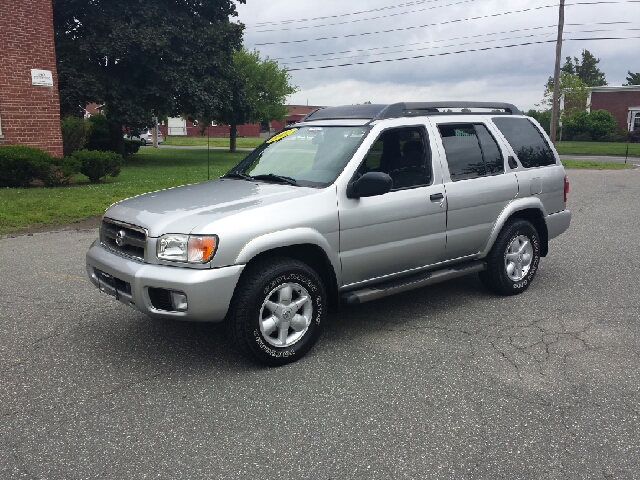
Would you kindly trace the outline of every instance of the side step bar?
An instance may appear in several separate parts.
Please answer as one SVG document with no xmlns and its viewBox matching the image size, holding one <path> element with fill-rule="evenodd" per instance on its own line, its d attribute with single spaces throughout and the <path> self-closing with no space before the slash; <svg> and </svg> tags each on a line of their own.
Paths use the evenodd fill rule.
<svg viewBox="0 0 640 480">
<path fill-rule="evenodd" d="M 346 304 L 353 305 L 362 303 L 381 298 L 398 293 L 445 281 L 469 274 L 479 272 L 487 268 L 486 262 L 474 261 L 439 270 L 425 272 L 389 282 L 379 284 L 375 286 L 345 293 L 340 297 Z"/>
</svg>

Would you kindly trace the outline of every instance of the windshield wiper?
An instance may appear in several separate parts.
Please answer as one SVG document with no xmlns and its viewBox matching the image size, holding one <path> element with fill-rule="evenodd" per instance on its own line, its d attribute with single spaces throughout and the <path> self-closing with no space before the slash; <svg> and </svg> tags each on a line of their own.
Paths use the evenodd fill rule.
<svg viewBox="0 0 640 480">
<path fill-rule="evenodd" d="M 285 176 L 278 175 L 271 173 L 267 174 L 257 175 L 253 177 L 253 179 L 267 181 L 271 181 L 290 184 L 291 185 L 297 185 L 297 181 L 294 178 Z"/>
<path fill-rule="evenodd" d="M 251 176 L 240 172 L 230 172 L 222 176 L 222 178 L 235 178 L 242 179 L 250 181 L 254 180 L 254 177 Z"/>
</svg>

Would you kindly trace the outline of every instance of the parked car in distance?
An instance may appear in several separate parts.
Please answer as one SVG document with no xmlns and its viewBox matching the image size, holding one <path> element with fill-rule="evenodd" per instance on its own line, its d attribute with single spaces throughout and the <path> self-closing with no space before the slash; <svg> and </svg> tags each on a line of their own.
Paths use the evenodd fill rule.
<svg viewBox="0 0 640 480">
<path fill-rule="evenodd" d="M 153 129 L 149 129 L 144 131 L 138 136 L 133 136 L 125 133 L 125 138 L 132 140 L 138 140 L 144 145 L 153 145 Z M 158 129 L 158 144 L 163 143 L 163 137 L 162 132 Z"/>
<path fill-rule="evenodd" d="M 226 321 L 231 341 L 250 359 L 273 367 L 299 359 L 313 347 L 322 332 L 329 311 L 337 311 L 341 303 L 354 305 L 476 272 L 487 289 L 499 295 L 517 295 L 528 289 L 549 249 L 549 240 L 562 234 L 570 225 L 571 213 L 566 207 L 569 184 L 557 152 L 539 124 L 510 104 L 479 102 L 433 102 L 384 105 L 354 105 L 316 110 L 263 143 L 219 179 L 140 195 L 114 204 L 105 212 L 98 237 L 85 255 L 89 280 L 102 292 L 153 317 L 210 322 Z M 513 303 L 502 303 L 504 313 L 508 315 Z"/>
</svg>

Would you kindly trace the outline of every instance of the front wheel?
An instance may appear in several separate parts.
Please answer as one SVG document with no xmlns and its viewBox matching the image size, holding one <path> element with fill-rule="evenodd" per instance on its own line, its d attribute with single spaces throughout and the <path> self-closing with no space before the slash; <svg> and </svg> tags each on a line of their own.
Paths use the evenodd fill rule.
<svg viewBox="0 0 640 480">
<path fill-rule="evenodd" d="M 520 219 L 514 219 L 505 224 L 487 258 L 487 269 L 479 273 L 480 279 L 487 288 L 496 293 L 503 295 L 512 295 L 520 293 L 527 289 L 533 280 L 539 266 L 540 258 L 540 242 L 538 232 L 530 222 Z"/>
<path fill-rule="evenodd" d="M 228 317 L 229 334 L 234 344 L 249 358 L 262 364 L 270 366 L 278 366 L 295 361 L 305 355 L 316 343 L 324 326 L 326 314 L 326 296 L 324 287 L 318 275 L 307 265 L 294 259 L 277 258 L 264 260 L 249 266 L 243 276 L 234 297 Z"/>
</svg>

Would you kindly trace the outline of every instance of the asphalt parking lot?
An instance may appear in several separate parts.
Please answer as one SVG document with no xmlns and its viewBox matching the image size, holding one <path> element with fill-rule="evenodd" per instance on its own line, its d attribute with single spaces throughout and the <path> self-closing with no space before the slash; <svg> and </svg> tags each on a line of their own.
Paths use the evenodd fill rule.
<svg viewBox="0 0 640 480">
<path fill-rule="evenodd" d="M 593 478 L 631 479 L 640 477 L 640 169 L 625 171 L 569 171 L 573 222 L 568 232 L 552 242 L 532 287 L 522 295 L 505 299 L 485 292 L 475 275 L 351 308 L 333 316 L 319 344 L 302 361 L 272 370 L 249 364 L 227 344 L 223 327 L 153 320 L 103 296 L 85 278 L 84 255 L 97 230 L 51 232 L 0 239 L 0 478 L 84 479 L 89 478 L 314 478 L 510 478 L 554 479 Z"/>
</svg>

